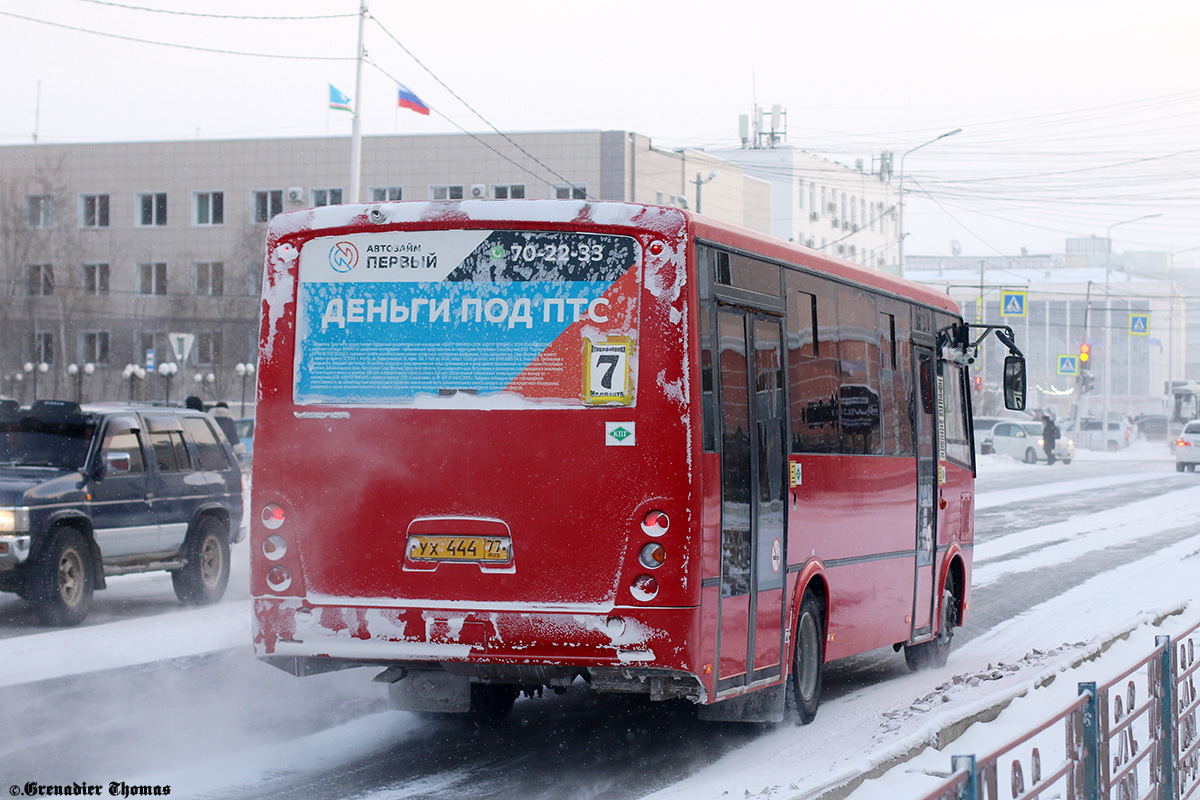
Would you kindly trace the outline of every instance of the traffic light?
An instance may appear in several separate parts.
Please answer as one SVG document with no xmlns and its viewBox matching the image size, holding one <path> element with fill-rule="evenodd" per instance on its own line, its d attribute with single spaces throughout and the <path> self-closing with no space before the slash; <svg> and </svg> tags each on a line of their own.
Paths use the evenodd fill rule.
<svg viewBox="0 0 1200 800">
<path fill-rule="evenodd" d="M 1081 394 L 1092 391 L 1094 383 L 1094 377 L 1091 372 L 1087 370 L 1080 371 L 1080 390 Z"/>
<path fill-rule="evenodd" d="M 1091 347 L 1090 343 L 1086 341 L 1080 344 L 1078 358 L 1081 369 L 1087 366 L 1090 360 L 1091 352 Z"/>
<path fill-rule="evenodd" d="M 974 379 L 974 383 L 976 391 L 982 391 L 983 387 L 983 380 L 982 376 L 977 375 Z"/>
</svg>

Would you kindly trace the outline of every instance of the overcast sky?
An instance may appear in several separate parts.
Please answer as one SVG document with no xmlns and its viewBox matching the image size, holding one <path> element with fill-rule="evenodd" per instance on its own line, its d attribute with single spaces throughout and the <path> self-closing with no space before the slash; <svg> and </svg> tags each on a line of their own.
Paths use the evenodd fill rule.
<svg viewBox="0 0 1200 800">
<path fill-rule="evenodd" d="M 956 240 L 967 255 L 1062 251 L 1065 237 L 1105 235 L 1110 226 L 1146 214 L 1163 216 L 1113 228 L 1116 251 L 1153 249 L 1178 251 L 1177 263 L 1200 263 L 1200 203 L 1200 4 L 1194 0 L 1012 0 L 1008 2 L 769 0 L 757 3 L 656 0 L 369 1 L 361 111 L 366 134 L 597 129 L 638 131 L 662 147 L 737 145 L 739 114 L 778 103 L 788 112 L 788 143 L 848 164 L 892 150 L 899 170 L 901 154 L 950 129 L 963 130 L 906 158 L 908 254 L 944 254 Z M 354 96 L 358 0 L 123 0 L 0 0 L 0 61 L 8 96 L 0 122 L 0 144 L 68 142 L 331 135 L 349 135 L 351 114 L 328 110 L 328 83 Z M 395 80 L 405 83 L 435 110 L 428 118 L 396 107 Z M 196 15 L 341 16 L 315 20 L 257 20 Z M 190 50 L 183 46 L 288 57 L 270 58 Z"/>
</svg>

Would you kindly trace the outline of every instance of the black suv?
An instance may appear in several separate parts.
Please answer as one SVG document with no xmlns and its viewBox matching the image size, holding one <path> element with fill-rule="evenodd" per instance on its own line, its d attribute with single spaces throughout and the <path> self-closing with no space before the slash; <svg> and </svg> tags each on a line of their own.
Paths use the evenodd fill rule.
<svg viewBox="0 0 1200 800">
<path fill-rule="evenodd" d="M 40 619 L 47 625 L 74 625 L 86 618 L 94 589 L 105 589 L 105 576 L 159 570 L 171 571 L 176 595 L 184 604 L 210 604 L 222 598 L 229 579 L 230 545 L 242 539 L 242 478 L 235 456 L 216 422 L 206 413 L 179 408 L 85 407 L 66 401 L 40 400 L 23 409 L 13 401 L 0 401 L 0 590 L 15 592 L 31 603 Z"/>
</svg>

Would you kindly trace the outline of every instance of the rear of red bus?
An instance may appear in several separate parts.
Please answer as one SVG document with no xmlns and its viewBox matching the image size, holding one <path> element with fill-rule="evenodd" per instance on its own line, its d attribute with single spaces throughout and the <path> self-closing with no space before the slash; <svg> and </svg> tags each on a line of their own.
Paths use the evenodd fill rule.
<svg viewBox="0 0 1200 800">
<path fill-rule="evenodd" d="M 330 207 L 279 215 L 270 226 L 264 287 L 251 534 L 256 656 L 299 675 L 359 665 L 381 665 L 396 707 L 451 712 L 509 704 L 519 688 L 564 686 L 581 676 L 596 688 L 708 699 L 697 661 L 700 584 L 695 385 L 694 282 L 688 280 L 687 217 L 670 209 L 621 204 L 528 201 L 394 204 Z"/>
</svg>

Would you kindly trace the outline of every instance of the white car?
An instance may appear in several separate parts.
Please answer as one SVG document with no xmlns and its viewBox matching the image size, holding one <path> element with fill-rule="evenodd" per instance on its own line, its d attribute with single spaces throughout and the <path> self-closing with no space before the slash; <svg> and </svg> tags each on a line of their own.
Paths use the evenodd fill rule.
<svg viewBox="0 0 1200 800">
<path fill-rule="evenodd" d="M 1197 465 L 1200 461 L 1200 421 L 1193 421 L 1186 424 L 1175 442 L 1175 457 L 1177 471 L 1195 471 Z"/>
<path fill-rule="evenodd" d="M 1110 452 L 1117 451 L 1129 446 L 1132 439 L 1130 429 L 1124 422 L 1114 419 L 1109 419 L 1107 437 L 1102 430 L 1101 423 L 1098 418 L 1084 417 L 1079 419 L 1079 428 L 1077 432 L 1071 420 L 1065 421 L 1060 427 L 1064 435 L 1068 434 L 1075 438 L 1080 446 L 1090 450 L 1106 450 Z"/>
<path fill-rule="evenodd" d="M 1046 460 L 1042 436 L 1043 422 L 998 422 L 985 440 L 985 445 L 989 442 L 994 453 L 1008 456 L 1031 464 Z M 1057 440 L 1054 451 L 1055 458 L 1065 464 L 1071 463 L 1075 454 L 1074 441 L 1064 435 Z"/>
</svg>

